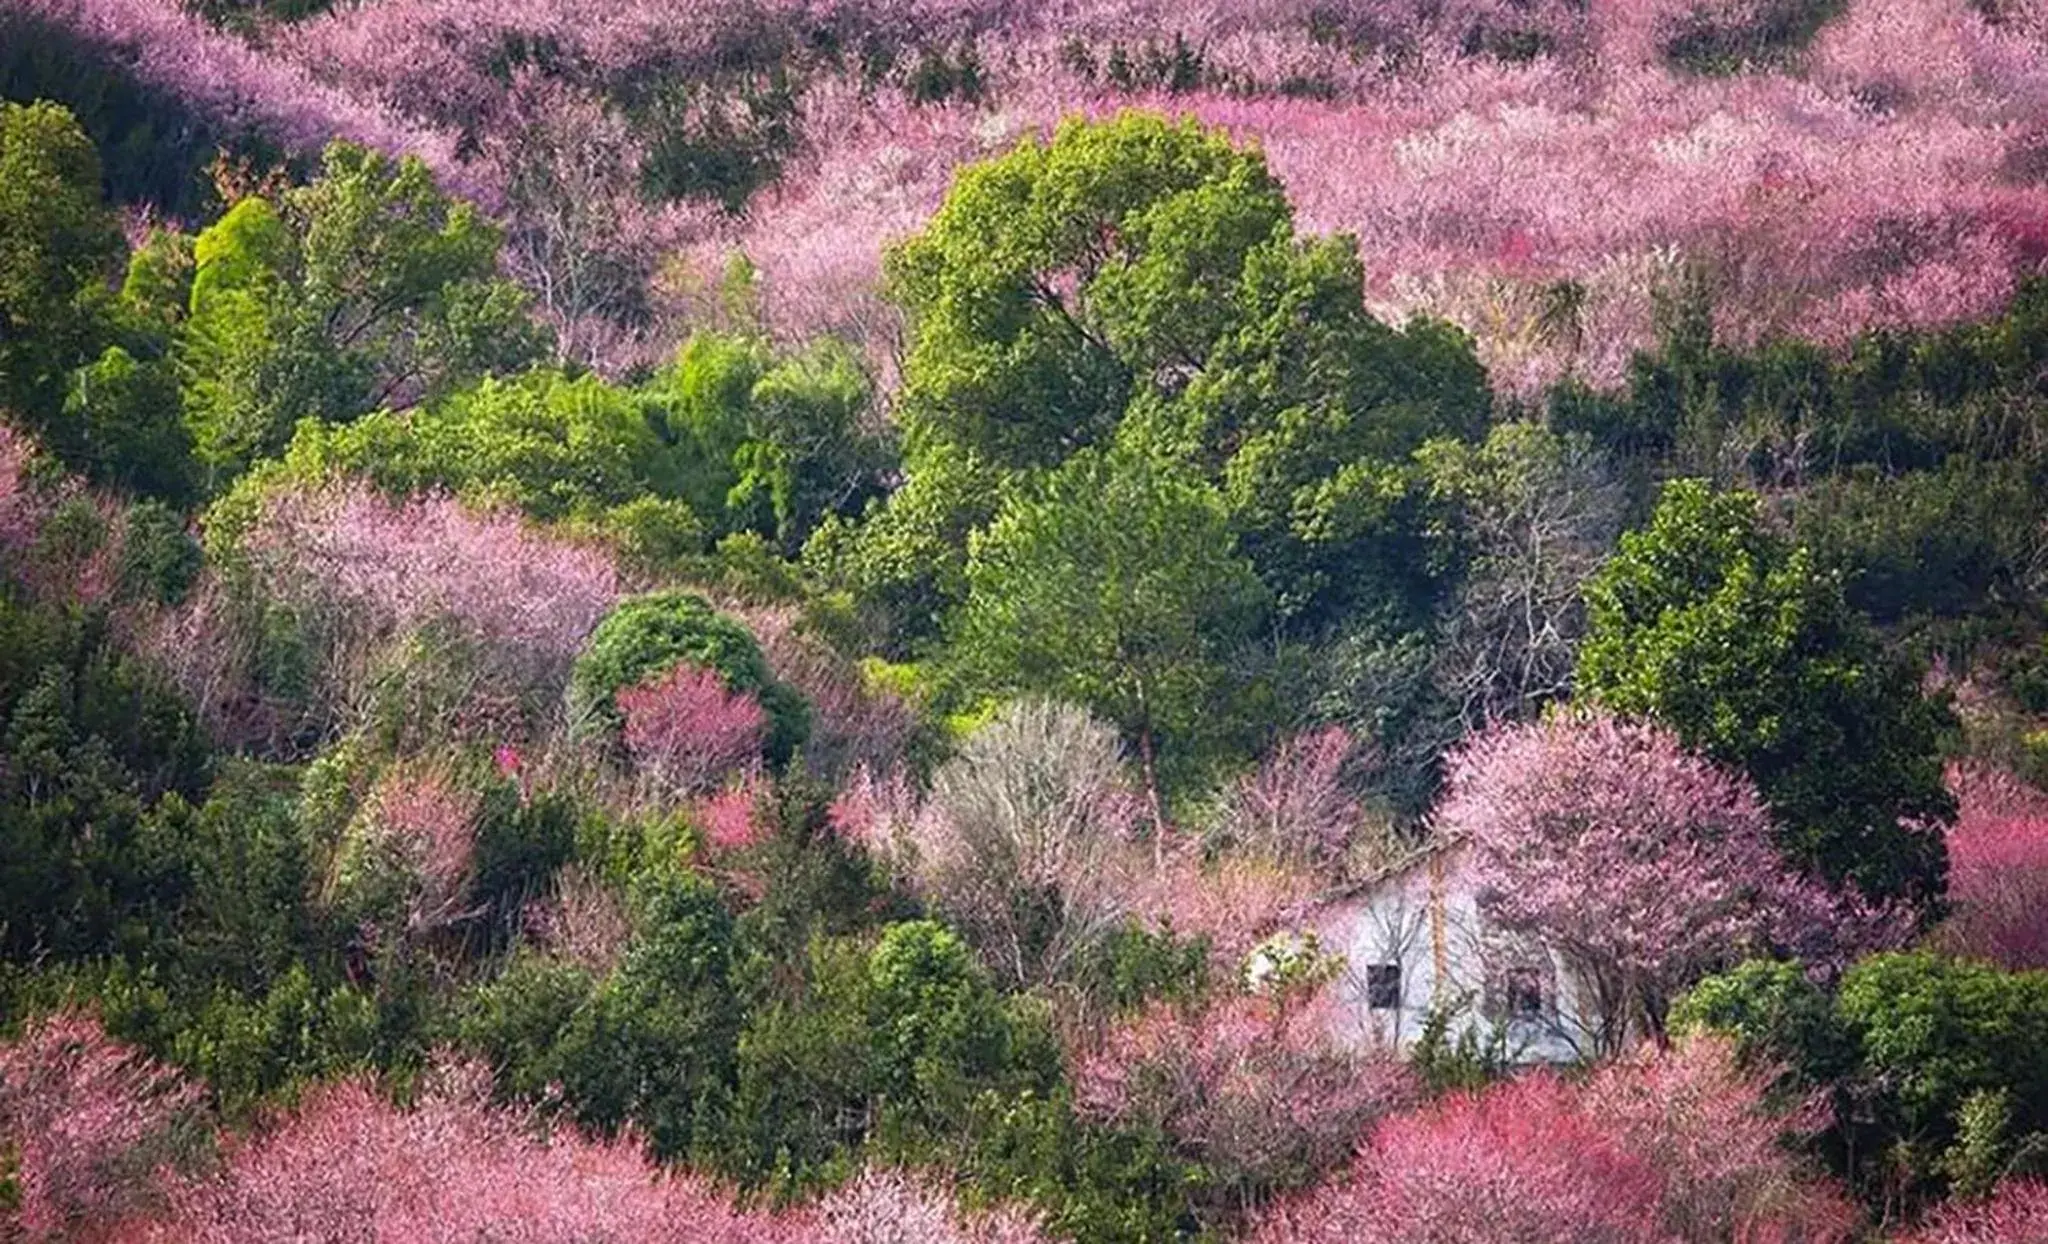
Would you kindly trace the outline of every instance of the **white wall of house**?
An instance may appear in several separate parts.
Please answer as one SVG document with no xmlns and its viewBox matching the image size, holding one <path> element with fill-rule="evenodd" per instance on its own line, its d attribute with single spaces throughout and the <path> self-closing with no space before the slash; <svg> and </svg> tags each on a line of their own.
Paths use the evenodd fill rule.
<svg viewBox="0 0 2048 1244">
<path fill-rule="evenodd" d="M 1338 1022 L 1348 1040 L 1407 1049 L 1422 1035 L 1427 1017 L 1439 1004 L 1454 1009 L 1447 1036 L 1454 1042 L 1468 1032 L 1484 1043 L 1498 1041 L 1501 1053 L 1514 1062 L 1568 1062 L 1582 1057 L 1592 1047 L 1567 970 L 1553 952 L 1492 930 L 1483 917 L 1462 849 L 1452 848 L 1428 856 L 1323 911 L 1314 928 L 1322 950 L 1342 956 L 1344 966 L 1329 987 Z"/>
</svg>

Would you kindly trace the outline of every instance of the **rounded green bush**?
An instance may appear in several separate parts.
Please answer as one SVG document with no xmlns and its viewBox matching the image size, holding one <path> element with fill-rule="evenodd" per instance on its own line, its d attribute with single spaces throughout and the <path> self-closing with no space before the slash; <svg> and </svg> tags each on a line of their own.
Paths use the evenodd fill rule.
<svg viewBox="0 0 2048 1244">
<path fill-rule="evenodd" d="M 580 732 L 610 733 L 620 726 L 615 701 L 617 693 L 686 662 L 716 671 L 729 690 L 754 695 L 770 720 L 766 750 L 772 763 L 784 763 L 809 735 L 809 706 L 798 692 L 775 679 L 754 637 L 739 621 L 719 612 L 694 592 L 671 590 L 634 597 L 622 603 L 600 622 L 574 665 L 568 693 L 570 718 Z"/>
</svg>

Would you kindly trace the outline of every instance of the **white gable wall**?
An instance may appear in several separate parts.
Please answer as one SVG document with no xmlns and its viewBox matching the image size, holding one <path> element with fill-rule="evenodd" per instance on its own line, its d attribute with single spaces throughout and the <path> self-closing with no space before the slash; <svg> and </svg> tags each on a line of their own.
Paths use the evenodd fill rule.
<svg viewBox="0 0 2048 1244">
<path fill-rule="evenodd" d="M 1591 1048 L 1568 973 L 1555 953 L 1504 937 L 1487 927 L 1459 849 L 1434 854 L 1355 897 L 1327 908 L 1316 927 L 1322 949 L 1343 956 L 1344 968 L 1329 989 L 1348 1039 L 1406 1049 L 1420 1037 L 1433 1007 L 1455 1008 L 1447 1035 L 1454 1044 L 1468 1031 L 1483 1044 L 1498 1040 L 1502 1054 L 1514 1062 L 1565 1062 L 1578 1060 Z M 1376 965 L 1398 965 L 1399 984 L 1394 1006 L 1372 1006 L 1373 969 Z"/>
</svg>

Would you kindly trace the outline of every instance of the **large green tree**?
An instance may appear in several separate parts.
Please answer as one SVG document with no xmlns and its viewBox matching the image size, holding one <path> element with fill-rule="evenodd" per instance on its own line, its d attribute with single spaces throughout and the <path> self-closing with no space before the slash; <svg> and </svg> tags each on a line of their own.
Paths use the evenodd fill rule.
<svg viewBox="0 0 2048 1244">
<path fill-rule="evenodd" d="M 397 161 L 339 142 L 328 148 L 318 178 L 271 201 L 258 195 L 243 199 L 196 239 L 189 307 L 177 350 L 185 387 L 185 413 L 201 459 L 219 481 L 282 449 L 297 419 L 348 420 L 385 405 L 407 406 L 489 373 L 515 369 L 539 354 L 542 335 L 526 314 L 526 295 L 496 273 L 499 233 L 471 207 L 441 194 L 424 164 L 413 158 Z"/>
<path fill-rule="evenodd" d="M 106 331 L 105 317 L 122 248 L 121 237 L 101 199 L 99 161 L 91 143 L 67 110 L 48 102 L 25 105 L 0 102 L 0 407 L 40 424 L 54 417 L 62 401 L 66 372 L 93 354 Z"/>
<path fill-rule="evenodd" d="M 1838 580 L 1816 569 L 1809 554 L 1766 529 L 1754 494 L 1714 491 L 1701 481 L 1669 484 L 1646 528 L 1623 536 L 1619 552 L 1588 585 L 1589 630 L 1576 675 L 1579 691 L 1617 710 L 1652 716 L 1671 726 L 1690 746 L 1749 772 L 1770 804 L 1787 857 L 1836 881 L 1853 882 L 1872 898 L 1936 903 L 1943 891 L 1947 860 L 1941 828 L 1955 810 L 1943 784 L 1940 736 L 1949 714 L 1940 702 L 1924 697 L 1911 670 L 1885 653 L 1869 623 L 1845 604 Z"/>
<path fill-rule="evenodd" d="M 929 226 L 889 255 L 890 286 L 911 327 L 900 401 L 912 501 L 928 509 L 934 494 L 917 486 L 920 474 L 962 477 L 961 462 L 999 478 L 1052 469 L 1080 450 L 1119 445 L 1141 456 L 1181 462 L 1215 486 L 1247 556 L 1295 628 L 1321 630 L 1361 599 L 1393 596 L 1414 607 L 1429 578 L 1401 546 L 1415 508 L 1401 502 L 1417 485 L 1406 458 L 1427 437 L 1475 433 L 1490 406 L 1483 373 L 1461 333 L 1430 323 L 1395 331 L 1365 311 L 1362 266 L 1351 238 L 1297 238 L 1286 196 L 1259 154 L 1195 123 L 1130 112 L 1104 122 L 1076 121 L 963 173 Z M 986 522 L 987 489 L 955 494 L 958 516 L 921 515 L 917 531 L 966 531 Z M 913 589 L 874 575 L 852 584 L 872 600 L 916 598 L 946 578 Z M 871 572 L 887 569 L 892 559 L 851 555 L 839 563 Z M 872 530 L 885 543 L 905 537 L 905 525 L 881 521 Z M 909 617 L 899 624 L 915 635 L 929 620 Z"/>
<path fill-rule="evenodd" d="M 1249 563 L 1237 553 L 1225 506 L 1216 490 L 1188 469 L 1127 454 L 1086 451 L 1013 499 L 971 543 L 968 598 L 957 620 L 955 650 L 988 689 L 1042 693 L 1090 706 L 1118 725 L 1136 745 L 1157 804 L 1160 741 L 1190 744 L 1177 757 L 1191 762 L 1238 717 L 1231 702 L 1239 681 L 1232 660 L 1259 624 L 1268 596 Z"/>
</svg>

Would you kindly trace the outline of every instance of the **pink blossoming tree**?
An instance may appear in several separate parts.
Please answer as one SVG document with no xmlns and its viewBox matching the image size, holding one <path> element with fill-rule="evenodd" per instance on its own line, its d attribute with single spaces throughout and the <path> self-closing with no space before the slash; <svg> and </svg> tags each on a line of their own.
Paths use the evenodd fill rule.
<svg viewBox="0 0 2048 1244">
<path fill-rule="evenodd" d="M 1449 760 L 1446 792 L 1435 814 L 1436 832 L 1469 842 L 1487 916 L 1504 930 L 1533 937 L 1561 956 L 1572 976 L 1585 1035 L 1599 1052 L 1618 1052 L 1632 1035 L 1662 1036 L 1664 1010 L 1674 995 L 1699 977 L 1746 954 L 1786 946 L 1820 958 L 1839 940 L 1860 941 L 1885 925 L 1789 871 L 1772 846 L 1768 813 L 1749 781 L 1689 752 L 1664 728 L 1600 713 L 1572 713 L 1484 732 L 1458 749 Z"/>
<path fill-rule="evenodd" d="M 702 792 L 733 774 L 758 768 L 767 716 L 751 694 L 729 691 L 716 671 L 684 661 L 636 686 L 620 690 L 615 697 L 622 720 L 622 739 L 637 771 L 662 792 L 685 795 Z"/>
<path fill-rule="evenodd" d="M 0 1152 L 11 1148 L 17 1203 L 12 1211 L 0 1206 L 0 1234 L 13 1238 L 9 1224 L 30 1242 L 122 1239 L 121 1227 L 149 1208 L 159 1191 L 156 1170 L 173 1156 L 169 1146 L 177 1119 L 196 1104 L 197 1090 L 137 1050 L 108 1038 L 94 1017 L 68 1009 L 29 1020 L 18 1038 L 0 1044 Z"/>
<path fill-rule="evenodd" d="M 1948 781 L 1959 802 L 1958 818 L 1948 835 L 1949 862 L 1948 897 L 1953 911 L 1938 935 L 1950 949 L 2015 969 L 2048 968 L 2048 797 L 2004 773 L 1973 767 L 1953 766 Z"/>
</svg>

